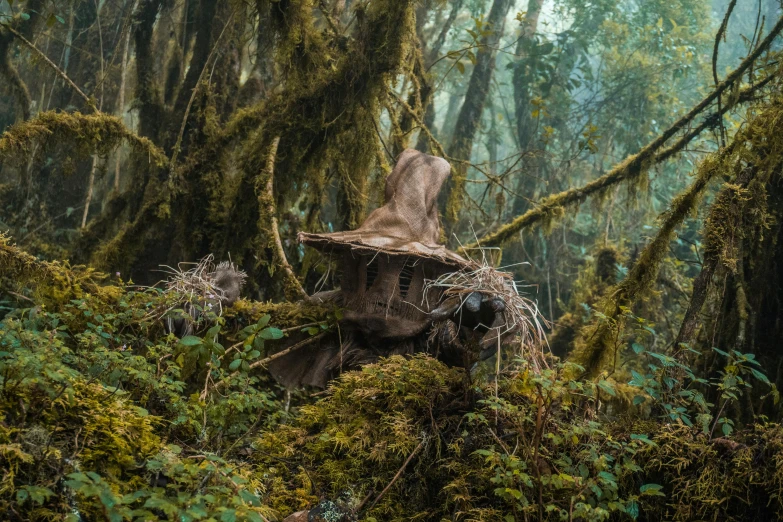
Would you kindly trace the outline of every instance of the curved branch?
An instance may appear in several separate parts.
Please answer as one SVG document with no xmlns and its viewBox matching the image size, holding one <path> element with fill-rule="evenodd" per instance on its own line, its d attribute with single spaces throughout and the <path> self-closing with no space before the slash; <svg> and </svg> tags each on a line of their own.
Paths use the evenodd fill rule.
<svg viewBox="0 0 783 522">
<path fill-rule="evenodd" d="M 296 294 L 288 297 L 306 298 L 307 294 L 302 287 L 286 257 L 279 232 L 275 204 L 273 188 L 274 182 L 274 166 L 280 138 L 278 137 L 273 140 L 263 173 L 261 178 L 266 177 L 265 192 L 259 199 L 261 204 L 265 206 L 265 211 L 269 218 L 269 226 L 272 236 L 272 246 L 274 247 L 276 260 L 282 266 L 284 277 L 286 294 Z"/>
<path fill-rule="evenodd" d="M 714 82 L 717 87 L 718 84 L 717 63 L 719 51 L 719 47 L 721 38 L 725 39 L 725 34 L 730 17 L 736 5 L 737 0 L 731 0 L 728 7 L 721 24 L 716 34 L 714 44 L 712 58 L 712 70 Z M 725 139 L 726 135 L 725 128 L 721 119 L 720 124 L 720 135 L 721 145 L 725 146 Z M 722 102 L 721 96 L 718 96 L 717 101 L 718 110 L 720 111 Z"/>
<path fill-rule="evenodd" d="M 81 145 L 87 144 L 90 151 L 107 152 L 118 143 L 123 140 L 133 147 L 146 153 L 150 161 L 164 166 L 168 161 L 163 151 L 148 139 L 137 135 L 125 126 L 120 118 L 100 112 L 90 115 L 52 111 L 38 113 L 33 119 L 14 125 L 0 136 L 0 159 L 26 156 L 33 143 L 54 136 L 61 142 L 66 141 Z"/>
<path fill-rule="evenodd" d="M 30 109 L 32 100 L 27 86 L 16 68 L 11 62 L 9 55 L 10 35 L 4 35 L 0 29 L 0 72 L 5 78 L 12 94 L 20 108 L 23 120 L 28 120 L 32 114 Z"/>
</svg>

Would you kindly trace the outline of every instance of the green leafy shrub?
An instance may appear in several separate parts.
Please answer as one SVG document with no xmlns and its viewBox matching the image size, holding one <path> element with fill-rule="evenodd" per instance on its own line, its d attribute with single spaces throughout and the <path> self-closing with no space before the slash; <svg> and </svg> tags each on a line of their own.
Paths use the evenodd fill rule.
<svg viewBox="0 0 783 522">
<path fill-rule="evenodd" d="M 277 390 L 261 372 L 236 367 L 222 356 L 245 352 L 242 330 L 253 330 L 259 338 L 280 339 L 282 332 L 266 325 L 271 317 L 266 315 L 257 323 L 230 333 L 224 318 L 206 314 L 194 325 L 199 335 L 179 340 L 163 330 L 164 315 L 182 313 L 173 308 L 172 297 L 154 290 L 128 291 L 114 286 L 115 300 L 106 300 L 106 292 L 60 303 L 56 313 L 39 306 L 29 309 L 14 309 L 0 323 L 0 468 L 4 471 L 0 485 L 0 512 L 6 520 L 181 520 L 262 521 L 271 511 L 260 502 L 261 486 L 259 478 L 239 454 L 250 433 L 273 425 L 285 416 Z"/>
</svg>

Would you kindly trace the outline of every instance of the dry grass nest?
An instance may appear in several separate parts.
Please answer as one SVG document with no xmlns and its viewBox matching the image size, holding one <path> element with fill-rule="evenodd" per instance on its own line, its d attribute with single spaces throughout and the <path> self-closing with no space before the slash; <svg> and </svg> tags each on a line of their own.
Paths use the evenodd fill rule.
<svg viewBox="0 0 783 522">
<path fill-rule="evenodd" d="M 505 309 L 501 312 L 506 322 L 500 326 L 499 339 L 515 339 L 511 345 L 520 350 L 516 354 L 529 362 L 532 369 L 537 372 L 549 367 L 547 361 L 548 345 L 544 328 L 549 326 L 548 321 L 541 315 L 537 303 L 532 299 L 523 295 L 519 290 L 526 286 L 515 280 L 511 274 L 491 266 L 483 254 L 481 262 L 474 261 L 472 269 L 465 269 L 445 274 L 433 280 L 425 280 L 425 297 L 429 288 L 439 288 L 443 293 L 443 300 L 456 296 L 461 300 L 460 310 L 469 295 L 476 292 L 489 296 L 500 297 L 505 303 Z"/>
<path fill-rule="evenodd" d="M 224 261 L 216 265 L 214 261 L 214 256 L 210 254 L 197 262 L 187 262 L 179 263 L 176 268 L 164 265 L 163 272 L 169 274 L 168 278 L 160 283 L 164 288 L 164 294 L 177 296 L 180 303 L 215 303 L 218 308 L 219 313 L 222 313 L 222 304 L 229 300 L 225 289 L 220 286 L 219 277 L 221 273 L 232 272 L 232 277 L 236 278 L 240 285 L 244 284 L 248 274 L 238 269 L 231 261 Z"/>
</svg>

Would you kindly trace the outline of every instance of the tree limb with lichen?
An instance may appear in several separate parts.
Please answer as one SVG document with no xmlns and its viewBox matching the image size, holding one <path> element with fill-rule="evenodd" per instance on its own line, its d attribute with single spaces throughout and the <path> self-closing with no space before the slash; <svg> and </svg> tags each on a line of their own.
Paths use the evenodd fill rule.
<svg viewBox="0 0 783 522">
<path fill-rule="evenodd" d="M 480 245 L 485 247 L 499 246 L 510 240 L 522 230 L 535 225 L 548 223 L 564 215 L 566 207 L 580 204 L 590 197 L 602 194 L 608 189 L 620 183 L 634 179 L 646 172 L 652 165 L 679 152 L 694 138 L 695 134 L 691 132 L 667 149 L 663 149 L 665 143 L 689 124 L 723 93 L 735 85 L 762 54 L 767 50 L 783 28 L 783 17 L 781 17 L 764 40 L 706 97 L 655 139 L 642 148 L 637 154 L 631 155 L 604 175 L 582 186 L 569 189 L 563 192 L 546 197 L 535 207 L 481 238 L 476 245 L 467 245 L 465 249 Z"/>
</svg>

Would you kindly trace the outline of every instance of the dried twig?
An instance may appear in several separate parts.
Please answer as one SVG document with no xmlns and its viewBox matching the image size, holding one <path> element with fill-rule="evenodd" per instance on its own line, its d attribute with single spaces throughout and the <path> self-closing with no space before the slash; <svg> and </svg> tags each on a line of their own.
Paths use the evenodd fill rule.
<svg viewBox="0 0 783 522">
<path fill-rule="evenodd" d="M 290 347 L 283 350 L 263 359 L 255 362 L 249 365 L 249 370 L 264 366 L 275 360 L 312 343 L 322 338 L 327 333 L 322 331 L 322 333 L 306 339 L 295 344 Z M 228 385 L 230 380 L 240 374 L 240 371 L 238 370 L 222 380 L 215 385 L 215 389 Z"/>
<path fill-rule="evenodd" d="M 97 112 L 99 112 L 93 100 L 84 93 L 66 74 L 63 70 L 62 70 L 31 42 L 25 38 L 22 34 L 9 26 L 4 27 L 36 54 L 62 78 L 67 84 L 71 86 L 90 108 Z"/>
<path fill-rule="evenodd" d="M 411 461 L 423 447 L 427 439 L 423 438 L 420 442 L 407 458 L 401 467 L 392 479 L 370 505 L 367 509 L 372 509 L 377 504 L 400 477 Z M 361 511 L 369 497 L 369 494 L 357 508 L 357 512 Z"/>
<path fill-rule="evenodd" d="M 210 254 L 197 263 L 181 263 L 175 268 L 166 266 L 164 272 L 170 274 L 169 279 L 164 282 L 166 288 L 164 293 L 181 296 L 186 302 L 211 304 L 216 301 L 222 313 L 222 303 L 225 299 L 225 290 L 218 286 L 214 276 L 217 270 L 227 268 L 233 269 L 241 283 L 248 277 L 245 272 L 238 270 L 232 263 L 224 262 L 217 265 L 214 264 L 214 256 Z M 184 266 L 195 265 L 191 268 L 186 270 Z"/>
</svg>

